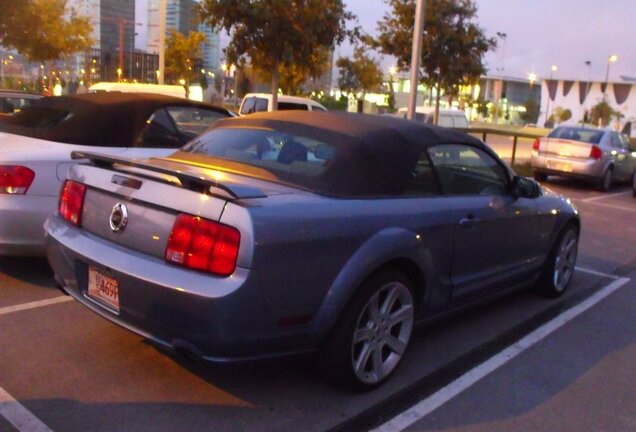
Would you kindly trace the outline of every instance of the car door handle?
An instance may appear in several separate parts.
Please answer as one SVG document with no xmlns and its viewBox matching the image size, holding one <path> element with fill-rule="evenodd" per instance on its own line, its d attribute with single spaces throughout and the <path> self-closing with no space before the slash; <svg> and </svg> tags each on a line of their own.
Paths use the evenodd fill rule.
<svg viewBox="0 0 636 432">
<path fill-rule="evenodd" d="M 471 228 L 475 226 L 475 225 L 481 220 L 476 218 L 472 215 L 468 215 L 467 217 L 460 219 L 459 224 L 461 227 L 470 229 Z"/>
</svg>

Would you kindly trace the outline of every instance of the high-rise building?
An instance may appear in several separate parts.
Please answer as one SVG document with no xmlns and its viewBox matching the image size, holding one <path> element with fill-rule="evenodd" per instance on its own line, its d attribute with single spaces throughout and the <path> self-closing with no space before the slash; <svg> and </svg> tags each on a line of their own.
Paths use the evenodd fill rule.
<svg viewBox="0 0 636 432">
<path fill-rule="evenodd" d="M 166 25 L 168 29 L 173 28 L 182 33 L 187 34 L 191 31 L 197 31 L 197 24 L 195 10 L 196 2 L 193 0 L 166 0 Z"/>
<path fill-rule="evenodd" d="M 206 38 L 202 46 L 202 57 L 203 64 L 206 69 L 218 70 L 220 65 L 220 37 L 218 33 L 213 31 L 209 26 L 197 24 L 197 18 L 195 12 L 196 1 L 192 0 L 166 0 L 166 31 L 169 32 L 172 28 L 184 34 L 188 34 L 191 31 L 199 31 L 204 33 Z M 148 26 L 147 51 L 151 53 L 157 53 L 159 50 L 159 14 L 160 0 L 148 0 Z"/>
<path fill-rule="evenodd" d="M 104 52 L 117 51 L 122 43 L 124 52 L 131 52 L 134 48 L 135 20 L 135 0 L 70 0 L 68 4 L 79 14 L 89 16 L 93 29 L 92 37 L 94 41 L 93 48 L 99 49 Z"/>
<path fill-rule="evenodd" d="M 220 36 L 218 32 L 214 32 L 208 25 L 202 24 L 199 27 L 199 31 L 204 33 L 206 38 L 202 46 L 202 56 L 203 64 L 206 69 L 216 70 L 220 70 Z"/>
</svg>

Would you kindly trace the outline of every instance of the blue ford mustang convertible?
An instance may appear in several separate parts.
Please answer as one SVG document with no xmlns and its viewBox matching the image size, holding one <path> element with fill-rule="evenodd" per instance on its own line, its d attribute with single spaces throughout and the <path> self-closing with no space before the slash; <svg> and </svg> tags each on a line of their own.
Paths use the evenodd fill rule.
<svg viewBox="0 0 636 432">
<path fill-rule="evenodd" d="M 361 389 L 373 388 L 389 378 L 405 355 L 415 324 L 512 290 L 532 287 L 553 298 L 564 294 L 574 272 L 580 227 L 578 213 L 566 198 L 545 192 L 534 180 L 517 176 L 481 141 L 465 134 L 392 117 L 320 112 L 277 112 L 223 120 L 170 156 L 135 161 L 110 155 L 76 153 L 73 157 L 90 161 L 73 167 L 63 186 L 57 213 L 46 221 L 48 258 L 60 288 L 96 313 L 163 346 L 212 362 L 235 362 L 317 351 L 318 364 L 341 383 Z"/>
</svg>

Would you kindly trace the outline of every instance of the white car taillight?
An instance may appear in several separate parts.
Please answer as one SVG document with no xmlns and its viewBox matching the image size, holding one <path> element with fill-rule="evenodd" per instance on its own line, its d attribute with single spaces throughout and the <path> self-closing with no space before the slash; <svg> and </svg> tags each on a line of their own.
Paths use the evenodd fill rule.
<svg viewBox="0 0 636 432">
<path fill-rule="evenodd" d="M 7 194 L 22 195 L 26 194 L 35 177 L 35 173 L 27 167 L 14 165 L 4 165 L 0 167 L 0 194 Z"/>
</svg>

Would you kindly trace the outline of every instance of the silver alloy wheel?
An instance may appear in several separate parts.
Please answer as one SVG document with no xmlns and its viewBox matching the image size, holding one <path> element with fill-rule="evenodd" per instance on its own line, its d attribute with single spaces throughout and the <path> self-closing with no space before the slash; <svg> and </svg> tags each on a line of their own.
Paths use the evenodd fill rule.
<svg viewBox="0 0 636 432">
<path fill-rule="evenodd" d="M 383 380 L 394 370 L 404 354 L 412 332 L 414 312 L 412 293 L 409 288 L 401 282 L 393 281 L 383 286 L 373 294 L 364 307 L 358 319 L 354 332 L 351 350 L 354 371 L 359 380 L 366 384 L 374 384 Z"/>
<path fill-rule="evenodd" d="M 573 274 L 577 256 L 578 242 L 576 233 L 573 229 L 569 229 L 565 234 L 561 240 L 556 254 L 554 266 L 553 279 L 553 283 L 554 287 L 557 292 L 563 292 L 566 288 L 571 279 Z"/>
</svg>

